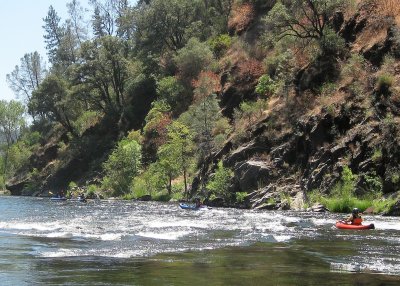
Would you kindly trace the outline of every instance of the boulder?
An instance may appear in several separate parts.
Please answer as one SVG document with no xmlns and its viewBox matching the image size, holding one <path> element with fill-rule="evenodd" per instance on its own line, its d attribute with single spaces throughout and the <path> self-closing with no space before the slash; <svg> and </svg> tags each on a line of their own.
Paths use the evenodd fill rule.
<svg viewBox="0 0 400 286">
<path fill-rule="evenodd" d="M 250 160 L 243 163 L 236 164 L 234 172 L 235 178 L 237 178 L 239 182 L 240 192 L 250 192 L 257 189 L 266 184 L 269 180 L 273 172 L 270 166 L 266 162 L 262 161 L 256 161 Z"/>
</svg>

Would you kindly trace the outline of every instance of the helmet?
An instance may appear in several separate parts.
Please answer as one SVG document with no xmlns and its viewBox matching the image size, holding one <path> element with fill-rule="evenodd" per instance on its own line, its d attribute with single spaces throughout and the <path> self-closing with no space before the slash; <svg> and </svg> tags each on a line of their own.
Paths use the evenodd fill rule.
<svg viewBox="0 0 400 286">
<path fill-rule="evenodd" d="M 354 208 L 352 211 L 353 214 L 358 214 L 359 213 L 359 209 L 358 208 Z"/>
</svg>

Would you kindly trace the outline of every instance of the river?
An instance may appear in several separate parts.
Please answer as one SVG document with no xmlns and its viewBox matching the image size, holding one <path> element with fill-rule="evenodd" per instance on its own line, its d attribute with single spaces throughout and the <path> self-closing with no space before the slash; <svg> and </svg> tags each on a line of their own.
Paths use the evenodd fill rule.
<svg viewBox="0 0 400 286">
<path fill-rule="evenodd" d="M 16 197 L 0 197 L 0 285 L 311 285 L 400 285 L 400 223 L 398 217 L 366 216 L 364 220 L 375 224 L 376 230 L 357 231 L 341 230 L 332 227 L 341 215 L 293 212 L 258 211 L 216 208 L 196 211 L 181 210 L 176 203 L 166 203 L 104 200 L 85 203 L 75 201 L 57 202 L 44 198 Z"/>
</svg>

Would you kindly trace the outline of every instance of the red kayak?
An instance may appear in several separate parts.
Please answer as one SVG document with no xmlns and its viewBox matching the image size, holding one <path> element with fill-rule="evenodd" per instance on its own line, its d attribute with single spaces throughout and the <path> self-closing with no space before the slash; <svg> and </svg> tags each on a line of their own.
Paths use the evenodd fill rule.
<svg viewBox="0 0 400 286">
<path fill-rule="evenodd" d="M 336 221 L 336 227 L 339 229 L 351 229 L 358 230 L 373 229 L 375 228 L 374 224 L 362 225 L 356 225 L 342 221 L 338 221 L 337 223 Z"/>
</svg>

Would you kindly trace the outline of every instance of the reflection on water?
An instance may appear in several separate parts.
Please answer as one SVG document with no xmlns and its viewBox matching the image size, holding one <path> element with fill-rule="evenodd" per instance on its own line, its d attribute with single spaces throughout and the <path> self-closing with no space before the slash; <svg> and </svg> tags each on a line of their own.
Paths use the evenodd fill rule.
<svg viewBox="0 0 400 286">
<path fill-rule="evenodd" d="M 366 217 L 367 221 L 375 223 L 377 229 L 365 231 L 346 231 L 334 229 L 333 224 L 340 216 L 329 214 L 312 214 L 306 213 L 247 211 L 231 209 L 216 209 L 196 211 L 182 210 L 175 204 L 116 201 L 96 201 L 85 204 L 78 202 L 52 202 L 48 199 L 0 197 L 0 285 L 203 285 L 207 283 L 211 285 L 400 285 L 400 228 L 397 218 L 377 217 Z"/>
</svg>

